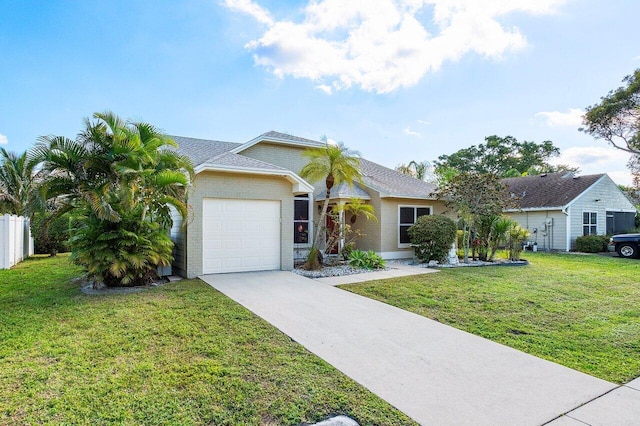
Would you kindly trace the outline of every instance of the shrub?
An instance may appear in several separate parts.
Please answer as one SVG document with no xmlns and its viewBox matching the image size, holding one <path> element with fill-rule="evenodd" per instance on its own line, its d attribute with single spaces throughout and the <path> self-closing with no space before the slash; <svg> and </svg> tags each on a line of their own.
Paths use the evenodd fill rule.
<svg viewBox="0 0 640 426">
<path fill-rule="evenodd" d="M 65 214 L 51 221 L 51 213 L 36 213 L 33 217 L 31 223 L 31 230 L 34 241 L 34 250 L 36 254 L 47 254 L 54 256 L 58 253 L 68 251 L 69 248 L 68 243 L 70 235 L 69 232 L 69 215 Z M 49 219 L 48 230 L 45 230 L 45 225 Z"/>
<path fill-rule="evenodd" d="M 509 259 L 513 261 L 517 261 L 520 260 L 520 255 L 523 250 L 523 242 L 527 239 L 529 235 L 529 231 L 519 226 L 516 222 L 512 222 L 512 225 L 508 232 L 507 237 L 507 247 L 508 251 Z"/>
<path fill-rule="evenodd" d="M 585 236 L 581 236 L 576 239 L 576 247 L 577 251 L 581 252 L 590 253 L 596 253 L 606 251 L 609 239 L 605 236 L 601 235 L 589 235 Z"/>
<path fill-rule="evenodd" d="M 371 250 L 366 252 L 361 251 L 356 249 L 351 251 L 349 255 L 349 264 L 357 268 L 372 269 L 380 269 L 384 268 L 386 263 L 384 259 Z"/>
<path fill-rule="evenodd" d="M 89 208 L 77 209 L 71 221 L 72 233 L 70 244 L 72 251 L 72 260 L 77 264 L 84 266 L 92 277 L 99 280 L 109 287 L 147 285 L 153 282 L 157 277 L 157 267 L 171 264 L 173 259 L 172 252 L 173 244 L 166 229 L 162 228 L 159 223 L 146 220 L 139 220 L 139 206 L 122 217 L 120 222 L 111 222 L 99 219 Z"/>
<path fill-rule="evenodd" d="M 445 259 L 451 247 L 457 236 L 457 228 L 455 222 L 446 216 L 440 215 L 426 215 L 418 218 L 415 224 L 408 229 L 409 236 L 417 257 L 420 261 L 427 262 L 432 260 L 441 261 Z"/>
</svg>

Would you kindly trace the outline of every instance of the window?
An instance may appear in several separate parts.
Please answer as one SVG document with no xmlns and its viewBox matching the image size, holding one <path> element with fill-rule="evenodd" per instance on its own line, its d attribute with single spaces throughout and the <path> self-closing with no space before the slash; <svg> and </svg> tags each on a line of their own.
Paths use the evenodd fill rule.
<svg viewBox="0 0 640 426">
<path fill-rule="evenodd" d="M 590 235 L 597 235 L 597 212 L 583 212 L 583 236 Z"/>
<path fill-rule="evenodd" d="M 409 227 L 415 223 L 418 217 L 431 214 L 431 207 L 413 206 L 399 206 L 399 245 L 406 245 L 410 244 L 410 240 L 407 230 L 408 232 Z"/>
<path fill-rule="evenodd" d="M 309 208 L 310 204 L 308 195 L 300 195 L 295 197 L 294 202 L 294 243 L 299 244 L 305 244 L 309 242 Z"/>
</svg>

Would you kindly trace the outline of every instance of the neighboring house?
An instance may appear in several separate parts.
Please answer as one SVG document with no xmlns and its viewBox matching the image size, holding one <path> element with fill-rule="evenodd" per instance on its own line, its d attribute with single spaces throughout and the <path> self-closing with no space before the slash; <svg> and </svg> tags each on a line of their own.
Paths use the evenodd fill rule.
<svg viewBox="0 0 640 426">
<path fill-rule="evenodd" d="M 181 137 L 172 137 L 179 145 L 178 152 L 192 159 L 196 173 L 189 199 L 191 211 L 187 226 L 182 228 L 177 220 L 172 231 L 172 238 L 176 244 L 174 268 L 175 272 L 186 277 L 195 277 L 202 274 L 279 269 L 290 270 L 294 265 L 294 258 L 303 258 L 309 248 L 315 220 L 317 220 L 326 189 L 323 182 L 306 182 L 298 174 L 308 160 L 301 154 L 305 149 L 323 147 L 325 143 L 271 131 L 243 144 Z M 352 197 L 359 197 L 374 207 L 378 222 L 359 219 L 355 225 L 367 236 L 357 241 L 357 247 L 363 250 L 373 250 L 385 258 L 411 258 L 413 253 L 406 232 L 419 215 L 445 213 L 445 204 L 431 196 L 435 186 L 361 158 L 363 182 L 352 187 L 341 185 L 331 190 L 331 204 L 346 202 Z"/>
<path fill-rule="evenodd" d="M 503 179 L 513 197 L 519 197 L 520 208 L 504 211 L 513 219 L 519 222 L 520 226 L 530 231 L 529 241 L 536 241 L 539 249 L 546 249 L 568 251 L 575 249 L 576 238 L 585 235 L 608 235 L 623 232 L 633 228 L 636 210 L 629 200 L 608 175 L 604 174 L 577 176 L 571 173 L 551 173 L 532 176 Z"/>
</svg>

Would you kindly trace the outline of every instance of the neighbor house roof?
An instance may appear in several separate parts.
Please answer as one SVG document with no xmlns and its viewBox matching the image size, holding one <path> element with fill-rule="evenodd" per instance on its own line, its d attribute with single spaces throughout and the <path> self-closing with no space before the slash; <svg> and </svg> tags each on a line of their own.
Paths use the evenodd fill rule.
<svg viewBox="0 0 640 426">
<path fill-rule="evenodd" d="M 501 181 L 507 185 L 509 192 L 520 199 L 519 203 L 521 209 L 545 208 L 562 208 L 566 206 L 605 175 L 599 174 L 580 176 L 575 176 L 570 173 L 551 173 L 524 177 L 506 178 Z"/>
</svg>

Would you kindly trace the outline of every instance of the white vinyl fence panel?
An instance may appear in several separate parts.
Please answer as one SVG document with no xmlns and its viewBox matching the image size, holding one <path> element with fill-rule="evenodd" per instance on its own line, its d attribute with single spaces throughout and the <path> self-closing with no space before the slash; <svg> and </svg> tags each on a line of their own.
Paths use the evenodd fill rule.
<svg viewBox="0 0 640 426">
<path fill-rule="evenodd" d="M 33 240 L 30 232 L 29 221 L 24 217 L 6 214 L 0 217 L 0 269 L 8 269 L 33 254 Z"/>
</svg>

